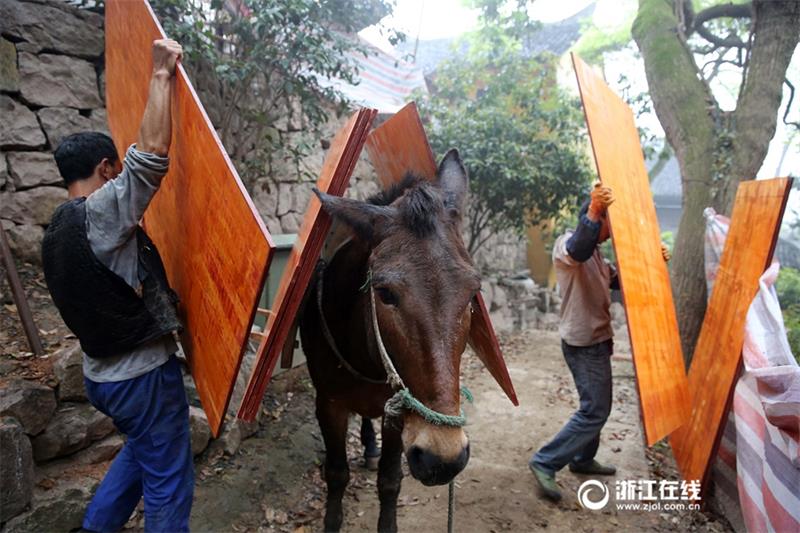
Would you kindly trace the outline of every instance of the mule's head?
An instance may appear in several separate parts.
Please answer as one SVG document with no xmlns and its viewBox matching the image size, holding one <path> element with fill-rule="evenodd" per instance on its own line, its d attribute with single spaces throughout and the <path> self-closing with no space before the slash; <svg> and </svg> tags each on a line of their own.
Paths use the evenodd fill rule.
<svg viewBox="0 0 800 533">
<path fill-rule="evenodd" d="M 467 174 L 456 150 L 450 150 L 442 160 L 435 181 L 431 183 L 409 176 L 402 183 L 367 202 L 319 194 L 325 208 L 333 217 L 349 225 L 357 237 L 367 242 L 371 251 L 368 259 L 378 324 L 384 345 L 404 383 L 415 397 L 429 408 L 447 415 L 460 415 L 460 363 L 470 327 L 471 300 L 480 288 L 480 277 L 466 249 L 461 234 L 462 215 L 468 188 Z M 406 411 L 403 417 L 402 441 L 412 475 L 426 485 L 446 484 L 466 466 L 469 456 L 469 442 L 462 428 L 432 425 L 415 413 Z M 366 318 L 371 321 L 371 311 L 367 307 Z M 374 332 L 369 342 L 376 343 Z M 374 343 L 372 353 L 379 353 Z"/>
</svg>

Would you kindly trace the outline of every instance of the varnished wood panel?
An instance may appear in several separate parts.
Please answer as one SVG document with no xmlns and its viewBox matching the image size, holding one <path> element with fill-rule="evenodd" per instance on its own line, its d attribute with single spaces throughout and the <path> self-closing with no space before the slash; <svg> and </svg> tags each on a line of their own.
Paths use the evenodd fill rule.
<svg viewBox="0 0 800 533">
<path fill-rule="evenodd" d="M 630 108 L 577 56 L 572 55 L 599 176 L 603 184 L 613 189 L 615 201 L 609 208 L 608 213 L 627 319 L 643 422 L 647 444 L 651 445 L 668 435 L 688 419 L 690 402 L 676 315 L 667 266 L 662 258 L 660 232 L 638 134 Z"/>
<path fill-rule="evenodd" d="M 383 190 L 398 182 L 408 173 L 423 177 L 430 180 L 434 179 L 437 169 L 436 162 L 415 104 L 413 102 L 406 105 L 390 118 L 370 133 L 366 144 L 367 151 Z"/>
<path fill-rule="evenodd" d="M 689 371 L 689 387 L 692 394 L 691 415 L 686 424 L 671 435 L 670 442 L 682 477 L 687 480 L 700 480 L 704 489 L 711 461 L 715 454 L 725 416 L 729 409 L 729 402 L 740 368 L 747 312 L 758 290 L 759 278 L 770 264 L 792 179 L 778 178 L 769 180 L 749 181 L 741 183 L 738 188 L 729 228 L 719 267 Z"/>
<path fill-rule="evenodd" d="M 172 286 L 182 299 L 179 307 L 185 327 L 182 341 L 203 407 L 214 435 L 219 433 L 237 374 L 273 250 L 269 235 L 234 169 L 190 83 L 183 67 L 179 65 L 174 85 L 170 170 L 144 216 L 145 228 L 159 248 Z M 136 141 L 149 90 L 152 41 L 163 37 L 163 32 L 146 0 L 108 0 L 105 5 L 106 21 L 106 96 L 109 124 L 118 149 L 123 156 L 128 146 Z"/>
<path fill-rule="evenodd" d="M 394 183 L 398 182 L 409 172 L 432 181 L 436 177 L 437 166 L 415 104 L 409 103 L 370 134 L 367 140 L 367 152 L 383 188 L 387 188 Z M 519 404 L 481 293 L 478 294 L 473 301 L 473 309 L 469 341 L 476 353 L 514 405 Z"/>
<path fill-rule="evenodd" d="M 305 292 L 312 276 L 331 223 L 329 215 L 323 211 L 319 199 L 312 195 L 296 242 L 289 256 L 265 329 L 265 335 L 257 351 L 256 360 L 238 416 L 246 420 L 253 420 L 256 416 L 267 385 L 294 323 Z M 355 113 L 337 134 L 332 142 L 316 185 L 318 189 L 329 194 L 340 196 L 344 194 L 353 170 L 362 150 L 368 132 L 377 111 L 372 109 L 362 109 Z"/>
</svg>

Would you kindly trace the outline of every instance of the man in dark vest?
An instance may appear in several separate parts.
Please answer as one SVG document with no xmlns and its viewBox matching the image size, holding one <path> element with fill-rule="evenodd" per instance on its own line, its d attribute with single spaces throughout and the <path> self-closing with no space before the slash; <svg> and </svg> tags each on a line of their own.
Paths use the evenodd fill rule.
<svg viewBox="0 0 800 533">
<path fill-rule="evenodd" d="M 110 417 L 128 439 L 100 485 L 85 514 L 83 528 L 90 531 L 116 531 L 122 528 L 143 496 L 146 531 L 187 531 L 193 495 L 194 477 L 188 420 L 188 407 L 172 332 L 181 328 L 175 307 L 177 299 L 168 285 L 159 253 L 138 224 L 168 169 L 168 153 L 171 137 L 171 99 L 175 69 L 183 51 L 178 43 L 169 39 L 153 42 L 153 66 L 148 98 L 136 144 L 128 148 L 124 161 L 120 164 L 112 138 L 97 132 L 78 133 L 65 138 L 55 153 L 56 162 L 69 191 L 69 200 L 56 209 L 42 244 L 44 272 L 48 287 L 66 325 L 73 331 L 82 346 L 86 392 L 93 406 Z"/>
</svg>

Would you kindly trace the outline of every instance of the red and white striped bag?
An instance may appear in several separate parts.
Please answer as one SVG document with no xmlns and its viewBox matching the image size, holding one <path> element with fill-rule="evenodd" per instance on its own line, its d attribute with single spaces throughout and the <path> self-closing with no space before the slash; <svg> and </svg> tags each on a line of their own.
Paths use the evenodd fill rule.
<svg viewBox="0 0 800 533">
<path fill-rule="evenodd" d="M 726 471 L 733 474 L 732 462 L 734 449 L 736 484 L 742 514 L 747 531 L 800 531 L 800 369 L 790 349 L 774 283 L 779 273 L 779 264 L 774 262 L 761 277 L 759 290 L 748 312 L 743 350 L 743 370 L 735 388 L 732 411 L 735 428 L 735 439 L 727 427 L 721 443 L 717 471 L 719 488 L 734 487 L 726 481 Z M 706 222 L 705 252 L 707 284 L 711 293 L 730 220 L 709 209 L 705 210 Z"/>
</svg>

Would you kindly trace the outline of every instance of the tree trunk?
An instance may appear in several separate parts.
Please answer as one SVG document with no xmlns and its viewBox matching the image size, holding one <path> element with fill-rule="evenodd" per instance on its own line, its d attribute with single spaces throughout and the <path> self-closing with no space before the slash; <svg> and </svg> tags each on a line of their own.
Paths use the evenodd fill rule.
<svg viewBox="0 0 800 533">
<path fill-rule="evenodd" d="M 700 79 L 698 69 L 678 30 L 678 23 L 671 0 L 640 0 L 639 12 L 631 30 L 644 59 L 648 83 L 655 110 L 679 162 L 682 177 L 683 206 L 671 268 L 671 276 L 684 358 L 688 362 L 698 335 L 705 309 L 706 297 L 703 263 L 703 210 L 711 202 L 710 186 L 713 148 L 715 143 L 714 117 L 717 112 L 708 86 Z"/>
<path fill-rule="evenodd" d="M 781 1 L 757 0 L 754 4 L 754 27 L 748 67 L 736 111 L 732 113 L 721 112 L 698 68 L 678 26 L 674 0 L 640 0 L 638 14 L 631 31 L 644 59 L 649 88 L 656 112 L 679 162 L 682 178 L 683 206 L 672 263 L 671 277 L 685 361 L 689 363 L 701 328 L 706 306 L 706 292 L 704 271 L 704 219 L 702 213 L 706 206 L 714 206 L 720 212 L 729 214 L 739 181 L 754 178 L 763 161 L 775 129 L 785 73 L 798 40 L 800 29 L 800 0 Z"/>
</svg>

